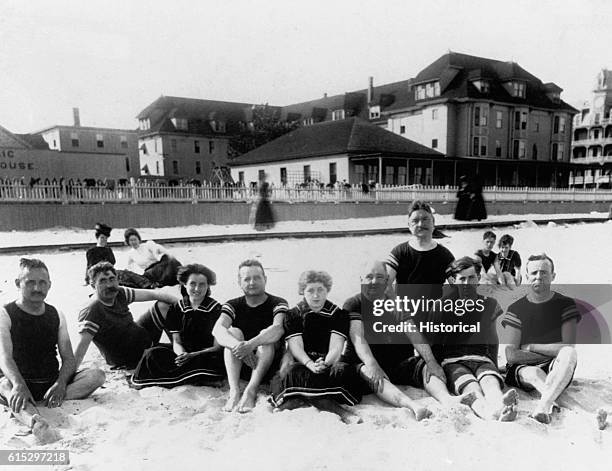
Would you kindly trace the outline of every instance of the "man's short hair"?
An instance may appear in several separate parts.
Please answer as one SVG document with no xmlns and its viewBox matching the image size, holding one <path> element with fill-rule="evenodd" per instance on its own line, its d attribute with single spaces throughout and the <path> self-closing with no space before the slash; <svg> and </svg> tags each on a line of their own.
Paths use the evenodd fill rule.
<svg viewBox="0 0 612 471">
<path fill-rule="evenodd" d="M 446 278 L 453 277 L 462 271 L 470 268 L 474 267 L 477 275 L 480 275 L 482 267 L 482 264 L 471 257 L 465 256 L 453 261 L 449 265 L 446 270 Z"/>
<path fill-rule="evenodd" d="M 19 263 L 19 274 L 18 279 L 22 279 L 24 271 L 28 270 L 39 269 L 43 269 L 49 274 L 48 268 L 42 260 L 33 258 L 32 259 L 26 258 L 20 258 Z"/>
<path fill-rule="evenodd" d="M 483 240 L 486 240 L 490 238 L 496 239 L 496 234 L 492 231 L 485 231 L 485 233 L 483 235 Z"/>
<path fill-rule="evenodd" d="M 303 295 L 307 284 L 312 283 L 322 283 L 329 292 L 332 287 L 332 278 L 327 272 L 323 271 L 307 270 L 300 275 L 298 282 L 298 294 Z"/>
<path fill-rule="evenodd" d="M 240 272 L 240 269 L 244 267 L 259 267 L 261 270 L 264 276 L 265 276 L 265 271 L 263 265 L 258 260 L 254 259 L 247 259 L 240 263 L 238 268 L 238 272 Z"/>
<path fill-rule="evenodd" d="M 98 275 L 102 273 L 111 272 L 115 275 L 117 274 L 116 270 L 110 262 L 106 261 L 102 261 L 95 264 L 89 268 L 87 272 L 89 280 L 92 285 L 94 284 Z"/>
<path fill-rule="evenodd" d="M 552 259 L 545 253 L 541 253 L 541 254 L 530 255 L 527 260 L 526 264 L 526 268 L 529 263 L 529 262 L 536 261 L 542 261 L 546 260 L 550 263 L 551 267 L 551 273 L 554 273 L 554 263 Z"/>
<path fill-rule="evenodd" d="M 205 266 L 201 264 L 194 263 L 179 267 L 177 273 L 177 280 L 183 285 L 187 283 L 189 277 L 193 274 L 200 274 L 205 276 L 207 280 L 208 286 L 216 285 L 216 275 L 214 271 Z"/>
<path fill-rule="evenodd" d="M 507 245 L 512 246 L 514 242 L 514 238 L 510 235 L 508 234 L 504 234 L 500 239 L 498 244 L 500 248 L 503 245 Z"/>
<path fill-rule="evenodd" d="M 142 239 L 138 231 L 134 228 L 129 228 L 125 230 L 124 235 L 125 244 L 129 246 L 129 240 L 131 236 L 136 236 L 139 240 L 141 243 Z"/>
<path fill-rule="evenodd" d="M 413 201 L 409 209 L 408 213 L 408 217 L 410 217 L 413 212 L 421 210 L 428 212 L 429 214 L 433 216 L 433 211 L 430 205 L 420 200 L 417 200 Z"/>
</svg>

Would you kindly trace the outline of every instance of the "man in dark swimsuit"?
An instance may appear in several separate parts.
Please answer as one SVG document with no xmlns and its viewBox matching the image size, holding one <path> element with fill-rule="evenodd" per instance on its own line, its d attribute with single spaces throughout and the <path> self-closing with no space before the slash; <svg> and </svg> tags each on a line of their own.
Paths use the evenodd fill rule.
<svg viewBox="0 0 612 471">
<path fill-rule="evenodd" d="M 48 269 L 41 260 L 22 258 L 20 262 L 20 272 L 15 282 L 19 292 L 18 300 L 5 305 L 0 312 L 0 402 L 9 406 L 14 416 L 20 421 L 30 426 L 38 439 L 44 441 L 49 429 L 44 419 L 40 417 L 34 402 L 42 401 L 48 407 L 59 407 L 64 400 L 85 398 L 104 383 L 105 375 L 101 370 L 95 369 L 76 371 L 76 364 L 64 315 L 52 306 L 44 302 L 51 286 Z M 57 359 L 56 351 L 60 351 L 61 367 Z"/>
<path fill-rule="evenodd" d="M 245 295 L 231 300 L 223 304 L 221 314 L 213 329 L 213 334 L 219 344 L 224 347 L 224 359 L 230 388 L 228 400 L 224 407 L 225 411 L 229 412 L 237 408 L 238 412 L 248 412 L 254 408 L 259 387 L 277 356 L 277 345 L 284 333 L 283 322 L 289 306 L 285 299 L 267 293 L 265 289 L 267 280 L 263 266 L 256 260 L 246 260 L 240 264 L 238 272 L 238 283 Z M 240 397 L 239 380 L 243 364 L 252 369 L 248 385 Z"/>
</svg>

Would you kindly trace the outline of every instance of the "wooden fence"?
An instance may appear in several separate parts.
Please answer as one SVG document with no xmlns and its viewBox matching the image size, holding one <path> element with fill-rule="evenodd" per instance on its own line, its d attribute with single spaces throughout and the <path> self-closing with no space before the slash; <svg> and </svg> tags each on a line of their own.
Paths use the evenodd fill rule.
<svg viewBox="0 0 612 471">
<path fill-rule="evenodd" d="M 257 188 L 233 186 L 193 186 L 166 186 L 137 182 L 131 184 L 112 187 L 56 184 L 37 184 L 32 186 L 16 181 L 0 181 L 0 203 L 39 203 L 43 202 L 63 204 L 80 203 L 104 203 L 108 202 L 133 204 L 156 202 L 190 202 L 195 204 L 199 202 L 222 201 L 248 202 L 257 198 Z M 419 199 L 429 202 L 456 202 L 457 187 L 441 186 L 381 186 L 371 189 L 365 189 L 358 185 L 352 187 L 332 188 L 304 187 L 271 187 L 270 192 L 271 201 L 298 202 L 356 202 L 363 201 L 408 202 Z M 612 202 L 612 190 L 592 189 L 574 189 L 513 187 L 485 187 L 483 194 L 487 202 L 537 202 L 541 201 L 560 202 Z"/>
</svg>

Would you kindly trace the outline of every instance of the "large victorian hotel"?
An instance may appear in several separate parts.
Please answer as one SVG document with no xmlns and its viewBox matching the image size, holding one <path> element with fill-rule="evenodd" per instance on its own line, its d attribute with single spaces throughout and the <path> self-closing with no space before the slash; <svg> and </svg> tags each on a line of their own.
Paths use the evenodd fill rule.
<svg viewBox="0 0 612 471">
<path fill-rule="evenodd" d="M 576 186 L 597 187 L 612 188 L 612 118 L 611 114 L 612 104 L 612 71 L 603 69 L 597 76 L 595 87 L 590 100 L 586 102 L 580 111 L 574 118 L 574 124 L 572 148 L 572 162 L 587 164 L 588 168 L 583 171 L 579 171 L 572 180 Z"/>
</svg>

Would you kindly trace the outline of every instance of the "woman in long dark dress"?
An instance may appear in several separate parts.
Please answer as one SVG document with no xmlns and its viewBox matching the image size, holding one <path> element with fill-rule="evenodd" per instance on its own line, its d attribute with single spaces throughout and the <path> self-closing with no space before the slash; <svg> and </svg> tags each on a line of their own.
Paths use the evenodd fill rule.
<svg viewBox="0 0 612 471">
<path fill-rule="evenodd" d="M 299 282 L 299 294 L 304 294 L 304 299 L 288 312 L 285 322 L 286 341 L 294 361 L 278 376 L 272 382 L 272 404 L 277 407 L 290 409 L 304 405 L 311 405 L 323 410 L 338 414 L 343 421 L 352 423 L 360 420 L 357 415 L 343 408 L 339 404 L 354 406 L 361 400 L 359 376 L 355 369 L 340 361 L 341 355 L 349 334 L 349 314 L 326 298 L 333 282 L 327 272 L 310 270 L 301 274 Z"/>
<path fill-rule="evenodd" d="M 95 228 L 96 246 L 87 250 L 86 255 L 86 268 L 85 283 L 89 284 L 87 273 L 90 267 L 101 261 L 106 261 L 114 265 L 116 262 L 114 254 L 111 248 L 107 246 L 108 240 L 110 236 L 112 229 L 110 226 L 102 223 L 96 223 Z"/>
<path fill-rule="evenodd" d="M 160 345 L 146 350 L 137 367 L 131 380 L 133 387 L 161 386 L 170 388 L 181 384 L 190 383 L 198 384 L 221 379 L 225 376 L 222 349 L 212 336 L 212 330 L 221 313 L 221 305 L 210 296 L 210 286 L 216 285 L 216 275 L 211 269 L 199 264 L 191 264 L 179 268 L 178 280 L 188 293 L 183 299 L 171 307 L 165 319 L 165 330 L 171 335 L 172 345 Z"/>
<path fill-rule="evenodd" d="M 468 184 L 467 177 L 461 175 L 460 180 L 460 186 L 458 191 L 456 195 L 458 199 L 455 210 L 454 217 L 457 220 L 469 220 L 469 213 L 472 202 L 471 195 L 472 197 L 472 191 L 470 185 Z"/>
<path fill-rule="evenodd" d="M 270 186 L 268 182 L 264 180 L 261 183 L 258 190 L 258 199 L 255 206 L 254 227 L 258 231 L 270 229 L 275 226 L 275 217 L 270 200 Z"/>
</svg>

